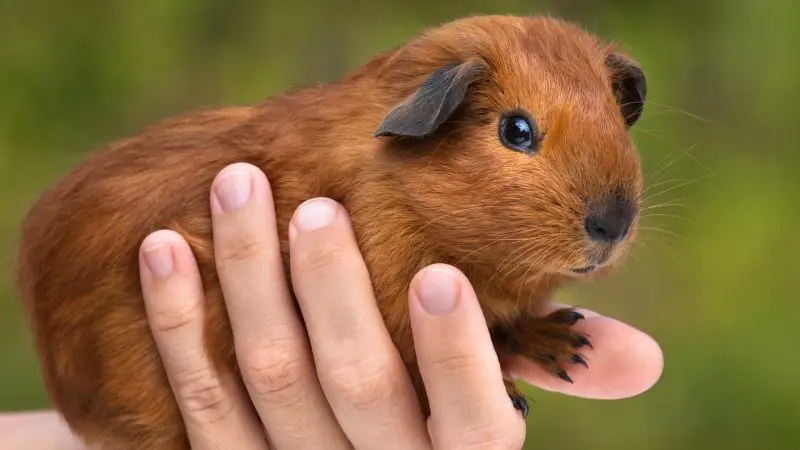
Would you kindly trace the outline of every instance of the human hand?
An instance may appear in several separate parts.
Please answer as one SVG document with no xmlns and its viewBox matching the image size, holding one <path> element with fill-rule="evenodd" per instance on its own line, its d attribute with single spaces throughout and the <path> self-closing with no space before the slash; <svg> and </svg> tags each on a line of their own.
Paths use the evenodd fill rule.
<svg viewBox="0 0 800 450">
<path fill-rule="evenodd" d="M 161 230 L 149 236 L 142 245 L 142 284 L 154 335 L 182 411 L 193 449 L 206 449 L 222 442 L 230 448 L 305 448 L 325 444 L 325 448 L 446 448 L 466 446 L 519 449 L 524 439 L 525 425 L 510 403 L 503 386 L 500 365 L 474 293 L 466 278 L 452 267 L 437 264 L 420 271 L 409 288 L 410 318 L 421 371 L 431 405 L 431 418 L 424 421 L 407 374 L 378 311 L 367 270 L 359 252 L 347 214 L 341 206 L 328 199 L 314 199 L 301 206 L 289 225 L 292 283 L 303 317 L 297 316 L 281 263 L 272 196 L 264 173 L 247 164 L 235 164 L 222 171 L 212 187 L 212 215 L 218 271 L 234 333 L 235 346 L 247 393 L 238 390 L 234 382 L 219 375 L 202 355 L 203 296 L 199 276 L 189 247 L 177 233 Z M 504 356 L 509 370 L 540 387 L 586 397 L 618 398 L 636 394 L 654 384 L 661 372 L 661 351 L 648 336 L 624 324 L 587 311 L 582 325 L 601 349 L 591 354 L 594 370 L 574 375 L 575 385 L 556 384 L 532 365 Z M 170 257 L 171 274 L 162 277 L 164 263 L 153 256 Z M 625 342 L 626 352 L 609 351 L 618 347 Z M 149 261 L 156 261 L 155 270 L 148 269 Z"/>
<path fill-rule="evenodd" d="M 426 449 L 478 444 L 495 448 L 520 448 L 525 434 L 524 423 L 506 395 L 498 362 L 475 296 L 462 274 L 449 267 L 436 265 L 420 272 L 410 287 L 411 320 L 421 367 L 434 413 L 429 424 L 422 415 L 412 385 L 377 307 L 367 269 L 360 254 L 345 210 L 329 199 L 316 199 L 301 205 L 290 226 L 292 286 L 304 318 L 297 316 L 281 263 L 271 192 L 265 175 L 252 166 L 236 164 L 223 170 L 214 183 L 211 205 L 217 267 L 233 331 L 235 347 L 247 393 L 239 391 L 234 382 L 217 373 L 203 354 L 203 296 L 198 271 L 188 244 L 176 233 L 164 230 L 153 233 L 141 244 L 142 287 L 153 333 L 178 402 L 194 449 L 209 449 L 223 442 L 225 447 L 247 449 L 284 448 L 337 448 Z"/>
</svg>

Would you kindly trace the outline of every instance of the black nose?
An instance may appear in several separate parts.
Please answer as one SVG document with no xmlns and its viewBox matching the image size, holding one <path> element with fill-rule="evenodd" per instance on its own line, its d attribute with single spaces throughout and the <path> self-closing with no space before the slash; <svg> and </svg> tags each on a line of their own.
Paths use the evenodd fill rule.
<svg viewBox="0 0 800 450">
<path fill-rule="evenodd" d="M 634 202 L 619 199 L 614 201 L 600 203 L 597 208 L 592 208 L 592 212 L 588 215 L 585 221 L 585 228 L 590 238 L 595 241 L 602 242 L 615 242 L 623 239 L 627 236 L 637 211 Z"/>
</svg>

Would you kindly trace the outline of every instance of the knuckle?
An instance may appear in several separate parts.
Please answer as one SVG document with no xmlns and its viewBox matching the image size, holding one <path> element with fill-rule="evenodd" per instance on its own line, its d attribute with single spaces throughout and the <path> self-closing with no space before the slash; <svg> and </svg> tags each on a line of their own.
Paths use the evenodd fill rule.
<svg viewBox="0 0 800 450">
<path fill-rule="evenodd" d="M 217 253 L 216 257 L 218 266 L 223 267 L 231 263 L 253 259 L 269 253 L 269 246 L 262 240 L 252 236 L 241 236 L 243 237 L 232 238 L 217 244 Z"/>
<path fill-rule="evenodd" d="M 232 410 L 233 404 L 226 394 L 218 378 L 210 369 L 201 369 L 186 374 L 176 388 L 176 396 L 186 412 L 193 420 L 206 424 L 216 422 L 227 416 Z"/>
<path fill-rule="evenodd" d="M 153 308 L 149 318 L 149 324 L 153 333 L 158 334 L 165 334 L 191 326 L 197 323 L 201 316 L 200 312 L 201 304 L 199 301 L 185 302 L 175 302 L 165 298 L 163 303 Z"/>
<path fill-rule="evenodd" d="M 304 376 L 307 376 L 308 368 L 301 356 L 301 351 L 287 342 L 273 342 L 254 353 L 242 357 L 242 375 L 248 385 L 255 395 L 268 398 L 272 401 L 276 401 L 282 398 L 290 399 L 295 398 L 302 393 Z"/>
<path fill-rule="evenodd" d="M 338 270 L 342 270 L 349 266 L 352 259 L 351 252 L 344 246 L 340 244 L 329 243 L 317 246 L 299 254 L 295 258 L 297 268 L 302 272 L 306 274 L 313 274 L 330 271 L 334 269 Z"/>
<path fill-rule="evenodd" d="M 324 378 L 329 391 L 340 400 L 358 408 L 370 408 L 389 400 L 396 394 L 396 390 L 400 384 L 402 371 L 398 365 L 381 356 L 375 356 L 370 358 L 353 361 L 339 365 L 326 371 Z"/>
<path fill-rule="evenodd" d="M 444 374 L 448 374 L 469 372 L 475 369 L 482 367 L 485 363 L 480 358 L 473 354 L 465 353 L 447 353 L 449 354 L 440 355 L 433 357 L 429 360 L 428 365 L 435 370 Z"/>
</svg>

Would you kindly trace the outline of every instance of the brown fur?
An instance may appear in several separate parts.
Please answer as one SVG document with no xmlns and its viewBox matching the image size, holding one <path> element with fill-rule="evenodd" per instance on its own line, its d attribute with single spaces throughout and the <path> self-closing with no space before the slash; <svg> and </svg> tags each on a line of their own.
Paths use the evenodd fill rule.
<svg viewBox="0 0 800 450">
<path fill-rule="evenodd" d="M 413 274 L 430 263 L 450 263 L 462 269 L 474 284 L 490 326 L 513 336 L 527 354 L 556 372 L 574 353 L 576 335 L 554 317 L 536 319 L 538 308 L 557 286 L 574 276 L 568 269 L 588 265 L 588 259 L 610 250 L 588 241 L 583 224 L 590 202 L 616 189 L 638 202 L 642 185 L 638 155 L 630 139 L 614 86 L 620 61 L 635 64 L 576 26 L 552 18 L 497 16 L 466 18 L 438 27 L 373 60 L 334 83 L 304 88 L 272 98 L 260 105 L 198 112 L 165 121 L 95 154 L 43 194 L 24 221 L 19 259 L 19 285 L 31 322 L 46 384 L 55 405 L 78 434 L 111 449 L 188 449 L 183 424 L 147 325 L 138 277 L 138 248 L 145 236 L 160 228 L 172 228 L 187 238 L 196 255 L 208 298 L 207 343 L 212 360 L 221 370 L 237 372 L 231 334 L 215 270 L 209 213 L 209 191 L 212 180 L 223 167 L 234 162 L 250 162 L 266 172 L 273 190 L 285 262 L 288 266 L 287 225 L 296 207 L 307 198 L 324 195 L 342 202 L 350 214 L 388 328 L 421 392 L 407 313 L 407 290 Z M 399 139 L 373 136 L 389 112 L 414 92 L 431 74 L 447 64 L 474 63 L 482 69 L 459 109 L 430 136 L 423 139 Z M 545 135 L 540 151 L 535 156 L 512 152 L 499 143 L 497 119 L 502 112 L 516 108 L 527 109 Z M 611 256 L 614 263 L 628 246 L 629 238 Z M 567 342 L 545 334 L 560 331 Z M 606 63 L 610 54 L 622 59 Z"/>
</svg>

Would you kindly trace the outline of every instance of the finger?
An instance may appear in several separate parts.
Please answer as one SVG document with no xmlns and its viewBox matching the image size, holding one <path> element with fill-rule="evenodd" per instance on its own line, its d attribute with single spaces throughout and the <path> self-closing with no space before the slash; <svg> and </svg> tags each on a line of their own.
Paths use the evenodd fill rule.
<svg viewBox="0 0 800 450">
<path fill-rule="evenodd" d="M 88 446 L 75 434 L 57 411 L 51 410 L 35 411 L 0 413 L 0 448 L 7 450 L 91 450 Z"/>
<path fill-rule="evenodd" d="M 411 322 L 420 369 L 431 406 L 431 433 L 435 448 L 521 448 L 525 435 L 524 420 L 514 408 L 504 386 L 502 373 L 486 323 L 472 287 L 462 273 L 449 265 L 435 264 L 420 271 L 412 281 L 409 298 Z"/>
<path fill-rule="evenodd" d="M 290 226 L 292 279 L 309 335 L 321 383 L 341 426 L 356 448 L 405 449 L 426 448 L 429 444 L 419 404 L 404 365 L 390 337 L 376 303 L 369 274 L 358 248 L 347 214 L 341 206 L 329 199 L 311 199 L 299 207 Z"/>
<path fill-rule="evenodd" d="M 657 342 L 650 336 L 624 323 L 589 310 L 577 309 L 587 318 L 573 325 L 576 329 L 590 336 L 593 349 L 582 350 L 589 364 L 589 369 L 577 365 L 569 371 L 573 383 L 565 383 L 531 361 L 521 357 L 507 354 L 501 355 L 502 365 L 510 374 L 542 389 L 574 396 L 597 399 L 618 399 L 636 396 L 650 389 L 659 379 L 663 370 L 663 354 Z M 567 306 L 554 304 L 547 307 L 545 314 Z"/>
<path fill-rule="evenodd" d="M 249 164 L 233 164 L 220 172 L 212 187 L 211 202 L 215 255 L 220 281 L 232 327 L 237 358 L 250 396 L 267 430 L 271 442 L 278 448 L 304 448 L 324 441 L 329 448 L 345 448 L 349 445 L 332 412 L 317 379 L 304 329 L 294 307 L 294 301 L 289 291 L 281 257 L 273 200 L 268 182 L 264 173 Z"/>
<path fill-rule="evenodd" d="M 154 232 L 143 241 L 140 252 L 141 280 L 145 305 L 151 329 L 171 386 L 182 414 L 193 450 L 217 449 L 222 441 L 228 448 L 267 449 L 266 441 L 261 425 L 250 411 L 246 399 L 237 387 L 234 379 L 228 376 L 221 378 L 206 355 L 203 336 L 204 312 L 204 295 L 198 269 L 189 246 L 177 233 L 167 230 Z"/>
</svg>

